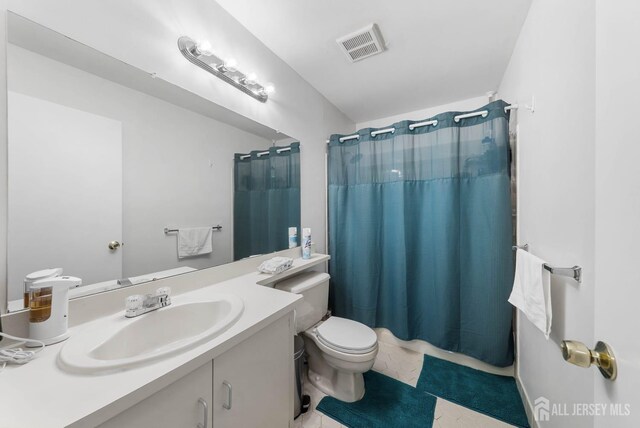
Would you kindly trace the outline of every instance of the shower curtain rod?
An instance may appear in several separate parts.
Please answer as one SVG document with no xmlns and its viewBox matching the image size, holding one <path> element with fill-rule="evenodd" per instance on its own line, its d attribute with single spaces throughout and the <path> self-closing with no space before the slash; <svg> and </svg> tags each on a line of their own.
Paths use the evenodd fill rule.
<svg viewBox="0 0 640 428">
<path fill-rule="evenodd" d="M 277 153 L 281 153 L 286 151 L 290 151 L 292 149 L 289 147 L 285 148 L 277 149 L 276 151 Z M 269 153 L 269 151 L 265 151 L 257 153 L 257 157 L 260 157 L 264 155 L 268 155 Z M 252 156 L 249 153 L 248 155 L 244 155 L 240 156 L 240 159 L 243 160 Z"/>
<path fill-rule="evenodd" d="M 462 119 L 470 118 L 479 116 L 486 117 L 488 114 L 488 110 L 484 110 L 480 111 L 454 116 L 454 120 L 457 124 Z M 420 122 L 409 125 L 409 130 L 413 131 L 414 129 L 425 126 L 437 126 L 439 120 L 431 120 L 429 121 Z M 383 129 L 374 131 L 371 132 L 371 136 L 375 137 L 382 134 L 395 132 L 395 126 Z M 360 134 L 351 135 L 339 138 L 340 143 L 351 140 L 360 138 Z M 518 109 L 518 104 L 513 104 L 504 107 L 505 114 L 508 110 Z M 326 144 L 331 141 L 326 140 Z"/>
</svg>

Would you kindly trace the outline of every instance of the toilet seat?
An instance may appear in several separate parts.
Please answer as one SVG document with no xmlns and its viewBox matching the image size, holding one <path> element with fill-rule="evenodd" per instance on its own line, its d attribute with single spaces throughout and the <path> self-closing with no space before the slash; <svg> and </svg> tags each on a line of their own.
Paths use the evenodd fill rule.
<svg viewBox="0 0 640 428">
<path fill-rule="evenodd" d="M 373 329 L 361 323 L 348 319 L 332 316 L 315 328 L 316 337 L 320 343 L 334 350 L 347 354 L 357 355 L 369 353 L 377 349 L 377 337 Z"/>
</svg>

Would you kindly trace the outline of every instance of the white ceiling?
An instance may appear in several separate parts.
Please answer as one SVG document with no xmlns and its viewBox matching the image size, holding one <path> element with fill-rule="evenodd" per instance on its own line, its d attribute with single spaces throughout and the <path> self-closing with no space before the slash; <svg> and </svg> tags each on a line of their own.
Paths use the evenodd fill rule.
<svg viewBox="0 0 640 428">
<path fill-rule="evenodd" d="M 216 0 L 235 18 L 350 118 L 356 123 L 478 96 L 498 87 L 532 0 L 317 0 Z M 377 22 L 389 49 L 383 53 L 351 64 L 334 40 L 373 22 Z"/>
</svg>

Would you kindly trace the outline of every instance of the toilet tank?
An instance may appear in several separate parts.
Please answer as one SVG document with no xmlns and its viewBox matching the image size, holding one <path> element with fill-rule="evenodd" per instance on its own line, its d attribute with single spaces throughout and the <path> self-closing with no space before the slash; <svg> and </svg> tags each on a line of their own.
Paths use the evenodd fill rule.
<svg viewBox="0 0 640 428">
<path fill-rule="evenodd" d="M 284 291 L 302 295 L 303 299 L 298 304 L 295 309 L 296 334 L 297 333 L 307 330 L 322 319 L 328 310 L 328 303 L 329 283 L 330 275 L 319 272 L 304 272 L 276 284 L 275 288 Z"/>
</svg>

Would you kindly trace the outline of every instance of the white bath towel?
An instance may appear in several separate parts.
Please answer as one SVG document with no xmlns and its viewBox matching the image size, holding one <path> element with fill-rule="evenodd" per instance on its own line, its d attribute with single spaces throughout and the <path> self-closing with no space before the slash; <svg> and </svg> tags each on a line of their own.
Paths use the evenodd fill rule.
<svg viewBox="0 0 640 428">
<path fill-rule="evenodd" d="M 195 228 L 180 228 L 178 231 L 178 257 L 181 258 L 189 257 L 212 253 L 212 227 L 197 227 Z"/>
<path fill-rule="evenodd" d="M 508 300 L 510 303 L 523 312 L 526 316 L 536 327 L 542 331 L 548 340 L 552 321 L 552 310 L 550 290 L 550 272 L 544 268 L 544 261 L 522 249 L 518 249 L 516 255 L 516 268 L 514 282 L 512 292 Z"/>
</svg>

